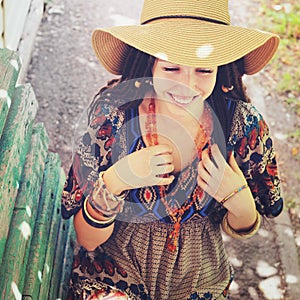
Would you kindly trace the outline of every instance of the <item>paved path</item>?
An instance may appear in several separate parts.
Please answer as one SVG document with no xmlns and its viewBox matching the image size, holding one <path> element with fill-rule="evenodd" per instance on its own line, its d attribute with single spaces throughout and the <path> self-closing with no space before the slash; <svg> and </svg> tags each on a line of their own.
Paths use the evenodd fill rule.
<svg viewBox="0 0 300 300">
<path fill-rule="evenodd" d="M 40 106 L 37 119 L 44 122 L 50 137 L 50 148 L 59 153 L 62 158 L 64 168 L 67 170 L 71 162 L 72 147 L 75 129 L 82 127 L 84 117 L 83 112 L 99 87 L 112 77 L 98 63 L 92 51 L 90 44 L 91 31 L 97 27 L 104 27 L 126 23 L 137 22 L 142 4 L 140 0 L 123 1 L 73 0 L 54 0 L 49 7 L 45 16 L 36 40 L 36 44 L 32 59 L 30 70 L 26 80 L 33 85 Z M 294 288 L 300 284 L 295 283 L 299 274 L 294 245 L 288 217 L 285 213 L 276 223 L 272 220 L 265 221 L 259 233 L 251 239 L 244 242 L 237 241 L 224 237 L 227 250 L 236 273 L 236 278 L 231 289 L 232 299 L 275 299 L 296 300 L 300 299 L 300 293 Z M 234 4 L 231 9 L 239 18 L 233 18 L 234 24 L 247 25 L 247 14 L 253 10 L 252 1 L 243 1 Z M 256 103 L 265 109 L 265 91 L 259 88 L 254 90 L 254 81 L 259 82 L 259 76 L 248 80 L 250 94 L 261 100 Z M 292 252 L 291 265 L 284 257 L 283 253 L 287 256 Z M 287 251 L 285 245 L 289 245 Z"/>
</svg>

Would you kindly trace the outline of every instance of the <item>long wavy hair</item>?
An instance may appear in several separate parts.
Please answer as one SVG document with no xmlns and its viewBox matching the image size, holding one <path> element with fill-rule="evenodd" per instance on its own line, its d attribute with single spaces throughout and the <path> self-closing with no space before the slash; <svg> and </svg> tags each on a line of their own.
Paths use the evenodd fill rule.
<svg viewBox="0 0 300 300">
<path fill-rule="evenodd" d="M 243 83 L 242 78 L 244 71 L 244 63 L 243 58 L 234 62 L 224 65 L 218 67 L 217 77 L 215 86 L 211 96 L 207 100 L 214 111 L 222 127 L 224 135 L 226 139 L 229 137 L 231 125 L 229 118 L 229 112 L 227 106 L 227 99 L 236 100 L 240 100 L 246 102 L 251 102 L 246 93 L 246 89 Z M 88 109 L 89 118 L 91 121 L 92 113 L 99 103 L 101 96 L 104 92 L 110 92 L 117 88 L 119 84 L 133 79 L 148 78 L 152 78 L 152 71 L 156 58 L 133 47 L 129 47 L 126 58 L 121 77 L 108 81 L 107 85 L 101 88 L 94 98 Z M 132 106 L 137 105 L 141 102 L 143 97 L 140 95 L 139 99 L 132 101 L 128 101 L 123 107 L 124 110 Z M 233 86 L 234 88 L 226 93 L 222 90 L 222 86 L 229 87 Z M 142 96 L 148 91 L 146 87 Z M 124 95 L 124 89 L 122 89 L 122 95 Z M 148 86 L 149 90 L 152 87 Z"/>
</svg>

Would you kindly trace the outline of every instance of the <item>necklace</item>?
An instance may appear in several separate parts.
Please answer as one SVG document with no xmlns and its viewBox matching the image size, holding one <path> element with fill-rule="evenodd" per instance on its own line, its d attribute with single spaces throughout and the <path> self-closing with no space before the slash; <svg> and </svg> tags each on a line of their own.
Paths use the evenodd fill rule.
<svg viewBox="0 0 300 300">
<path fill-rule="evenodd" d="M 182 218 L 185 212 L 189 210 L 195 203 L 198 198 L 202 198 L 205 192 L 197 185 L 193 193 L 191 199 L 186 199 L 182 205 L 178 207 L 171 207 L 166 200 L 166 186 L 159 186 L 159 191 L 160 199 L 164 206 L 171 220 L 174 225 L 172 232 L 168 234 L 167 241 L 167 249 L 172 252 L 176 251 L 178 244 L 178 240 L 179 234 Z M 199 127 L 194 141 L 197 149 L 198 160 L 201 158 L 202 150 L 207 144 L 210 146 L 210 137 L 212 130 L 211 113 L 206 105 L 203 113 L 206 129 L 204 127 L 200 122 Z M 159 145 L 158 144 L 157 123 L 156 118 L 156 113 L 155 102 L 153 98 L 151 98 L 148 108 L 147 118 L 145 123 L 146 133 L 146 139 L 149 146 Z"/>
</svg>

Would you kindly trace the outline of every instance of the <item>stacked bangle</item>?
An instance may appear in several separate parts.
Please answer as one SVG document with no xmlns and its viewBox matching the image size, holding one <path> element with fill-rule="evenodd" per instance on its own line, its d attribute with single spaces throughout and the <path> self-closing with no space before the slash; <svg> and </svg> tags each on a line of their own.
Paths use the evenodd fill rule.
<svg viewBox="0 0 300 300">
<path fill-rule="evenodd" d="M 225 202 L 238 193 L 243 190 L 247 188 L 249 186 L 246 184 L 242 185 L 241 187 L 237 188 L 232 192 L 222 199 L 219 203 L 223 206 Z"/>
<path fill-rule="evenodd" d="M 105 184 L 103 180 L 103 173 L 105 172 L 100 172 L 99 176 L 94 185 L 94 190 L 90 196 L 89 195 L 88 200 L 91 206 L 96 210 L 104 215 L 108 216 L 116 214 L 122 211 L 124 200 L 127 194 L 127 191 L 123 192 L 122 194 L 117 196 L 113 194 L 108 191 Z"/>
<path fill-rule="evenodd" d="M 240 240 L 249 238 L 256 234 L 260 227 L 261 221 L 261 217 L 257 210 L 256 212 L 256 220 L 252 227 L 247 231 L 244 231 L 240 232 L 233 229 L 230 225 L 228 221 L 228 213 L 226 213 L 222 221 L 221 225 L 224 232 L 230 236 L 236 239 L 238 239 Z"/>
<path fill-rule="evenodd" d="M 87 223 L 93 227 L 98 228 L 104 228 L 108 227 L 115 221 L 116 215 L 116 214 L 114 215 L 110 218 L 108 220 L 102 221 L 97 220 L 90 215 L 87 209 L 87 204 L 88 198 L 86 198 L 83 203 L 82 214 L 84 219 Z"/>
</svg>

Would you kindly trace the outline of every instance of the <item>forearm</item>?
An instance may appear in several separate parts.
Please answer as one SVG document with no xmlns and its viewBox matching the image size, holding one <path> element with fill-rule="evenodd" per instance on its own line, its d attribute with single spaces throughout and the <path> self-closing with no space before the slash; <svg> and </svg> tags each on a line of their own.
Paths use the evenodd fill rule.
<svg viewBox="0 0 300 300">
<path fill-rule="evenodd" d="M 109 239 L 114 229 L 114 222 L 109 226 L 105 228 L 96 228 L 88 224 L 83 217 L 82 209 L 74 216 L 74 226 L 76 234 L 77 240 L 79 243 L 81 245 L 89 251 L 93 250 L 98 246 L 102 244 Z M 95 212 L 91 206 L 87 202 L 87 209 L 89 214 L 95 219 L 101 221 L 106 221 L 107 219 Z"/>
<path fill-rule="evenodd" d="M 124 195 L 116 198 L 115 194 L 120 194 L 123 190 L 123 188 L 119 186 L 121 185 L 112 166 L 108 170 L 99 174 L 99 179 L 95 182 L 93 191 L 84 201 L 81 209 L 74 218 L 74 225 L 78 242 L 88 250 L 92 250 L 106 241 L 112 233 L 114 228 L 113 223 L 116 216 L 122 209 L 122 204 L 124 200 Z"/>
</svg>

